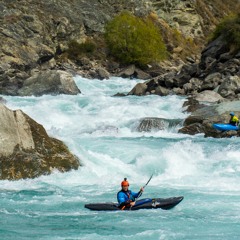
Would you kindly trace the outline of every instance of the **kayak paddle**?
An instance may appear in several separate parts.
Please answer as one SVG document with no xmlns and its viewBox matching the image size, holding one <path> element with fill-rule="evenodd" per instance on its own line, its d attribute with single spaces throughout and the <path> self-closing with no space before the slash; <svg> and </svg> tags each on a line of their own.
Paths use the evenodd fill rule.
<svg viewBox="0 0 240 240">
<path fill-rule="evenodd" d="M 143 187 L 143 189 L 146 187 L 151 180 L 153 176 L 153 173 L 147 182 Z M 142 195 L 142 191 L 137 198 L 136 197 L 135 201 Z"/>
</svg>

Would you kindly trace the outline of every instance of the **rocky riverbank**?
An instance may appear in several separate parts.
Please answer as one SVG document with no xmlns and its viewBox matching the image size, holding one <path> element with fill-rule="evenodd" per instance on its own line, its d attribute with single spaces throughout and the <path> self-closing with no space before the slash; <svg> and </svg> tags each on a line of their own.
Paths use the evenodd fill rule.
<svg viewBox="0 0 240 240">
<path fill-rule="evenodd" d="M 44 71 L 55 70 L 61 70 L 91 78 L 108 78 L 110 74 L 118 75 L 122 68 L 120 64 L 109 58 L 103 37 L 105 23 L 123 10 L 127 10 L 139 16 L 149 15 L 154 18 L 161 29 L 170 57 L 169 61 L 156 66 L 152 66 L 147 70 L 150 78 L 167 72 L 173 68 L 177 70 L 187 61 L 191 62 L 197 59 L 199 51 L 205 42 L 206 37 L 220 19 L 228 14 L 237 10 L 237 0 L 231 0 L 227 2 L 222 0 L 215 1 L 211 4 L 204 0 L 194 2 L 189 0 L 185 1 L 175 0 L 176 1 L 162 0 L 143 1 L 136 0 L 126 1 L 104 0 L 100 1 L 92 0 L 86 2 L 81 0 L 65 1 L 48 1 L 24 0 L 20 2 L 3 0 L 0 4 L 0 21 L 1 25 L 0 32 L 0 39 L 1 43 L 0 50 L 0 93 L 8 95 L 24 95 L 25 80 L 31 79 L 37 74 L 42 75 Z M 91 55 L 83 55 L 75 59 L 67 53 L 71 42 L 84 43 L 88 39 L 96 45 L 96 51 Z M 146 79 L 146 74 L 135 74 L 131 75 Z M 60 89 L 52 90 L 46 93 L 58 94 Z"/>
<path fill-rule="evenodd" d="M 239 116 L 239 111 L 238 107 L 240 96 L 240 51 L 233 48 L 230 48 L 223 36 L 219 36 L 217 39 L 208 44 L 202 52 L 200 62 L 191 64 L 184 65 L 179 72 L 173 71 L 154 78 L 142 83 L 138 84 L 127 94 L 143 96 L 143 95 L 156 94 L 161 96 L 165 96 L 171 94 L 176 94 L 190 97 L 187 103 L 189 112 L 192 112 L 191 116 L 184 121 L 184 127 L 179 132 L 184 133 L 192 134 L 203 133 L 207 136 L 220 137 L 240 135 L 236 132 L 222 133 L 212 128 L 212 123 L 227 123 L 229 120 L 229 112 L 236 111 L 237 116 Z M 222 109 L 221 111 L 217 111 L 217 109 Z"/>
</svg>

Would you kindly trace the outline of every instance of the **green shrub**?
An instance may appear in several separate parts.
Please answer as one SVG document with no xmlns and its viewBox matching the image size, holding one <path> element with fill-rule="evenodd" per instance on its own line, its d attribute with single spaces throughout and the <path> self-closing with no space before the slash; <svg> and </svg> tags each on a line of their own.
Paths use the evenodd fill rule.
<svg viewBox="0 0 240 240">
<path fill-rule="evenodd" d="M 84 55 L 88 55 L 92 54 L 95 50 L 96 49 L 96 45 L 90 40 L 85 40 L 87 41 L 83 43 L 79 43 L 75 40 L 73 40 L 69 42 L 68 46 L 67 53 L 69 57 L 69 58 L 74 59 L 80 58 L 79 57 Z"/>
<path fill-rule="evenodd" d="M 107 45 L 110 51 L 110 54 L 117 58 L 121 62 L 125 64 L 129 64 L 133 63 L 142 66 L 152 62 L 157 62 L 163 60 L 166 56 L 166 48 L 159 30 L 149 18 L 143 19 L 136 17 L 127 12 L 123 12 L 107 24 L 106 27 L 105 37 Z"/>
<path fill-rule="evenodd" d="M 224 38 L 227 42 L 230 47 L 234 47 L 237 51 L 238 50 L 240 49 L 240 14 L 236 15 L 233 15 L 226 18 L 217 26 L 213 34 L 213 35 L 212 39 L 214 40 L 215 39 L 221 35 L 223 35 Z"/>
</svg>

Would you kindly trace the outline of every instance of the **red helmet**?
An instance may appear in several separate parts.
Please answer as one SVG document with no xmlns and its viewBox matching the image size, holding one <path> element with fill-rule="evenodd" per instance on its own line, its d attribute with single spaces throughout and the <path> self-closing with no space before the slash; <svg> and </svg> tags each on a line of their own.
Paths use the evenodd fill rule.
<svg viewBox="0 0 240 240">
<path fill-rule="evenodd" d="M 129 186 L 129 181 L 128 183 L 127 178 L 124 178 L 124 182 L 123 180 L 121 183 L 122 188 L 124 186 Z"/>
</svg>

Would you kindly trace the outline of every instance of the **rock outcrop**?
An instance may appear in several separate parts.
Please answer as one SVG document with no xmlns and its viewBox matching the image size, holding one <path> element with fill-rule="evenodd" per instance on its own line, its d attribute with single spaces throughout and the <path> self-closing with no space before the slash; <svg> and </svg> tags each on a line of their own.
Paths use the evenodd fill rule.
<svg viewBox="0 0 240 240">
<path fill-rule="evenodd" d="M 72 75 L 71 74 L 64 71 L 58 70 L 49 70 L 37 73 L 36 73 L 31 77 L 25 80 L 22 87 L 18 90 L 18 95 L 23 96 L 31 96 L 29 95 L 40 96 L 46 94 L 56 95 L 59 94 L 64 94 L 75 95 L 79 93 L 80 93 L 80 91 L 76 85 Z"/>
<path fill-rule="evenodd" d="M 239 8 L 239 1 L 237 0 L 230 1 L 218 0 L 213 0 L 210 2 L 207 0 L 200 0 L 196 1 L 190 0 L 170 0 L 152 0 L 152 5 L 159 17 L 165 20 L 168 24 L 184 34 L 186 37 L 190 37 L 193 39 L 198 38 L 198 39 L 208 35 L 213 29 L 216 23 L 222 18 L 232 12 L 236 12 Z"/>
<path fill-rule="evenodd" d="M 63 172 L 73 169 L 78 169 L 79 165 L 79 161 L 77 157 L 70 153 L 68 149 L 64 143 L 56 139 L 49 137 L 42 125 L 40 125 L 20 110 L 12 111 L 0 103 L 0 176 L 0 180 L 6 179 L 11 180 L 16 180 L 26 178 L 34 178 L 42 175 L 49 174 L 56 170 Z"/>
<path fill-rule="evenodd" d="M 175 127 L 181 124 L 184 121 L 181 119 L 173 119 L 155 118 L 143 118 L 137 128 L 138 131 L 141 132 L 148 132 L 155 131 L 164 130 Z"/>
</svg>

